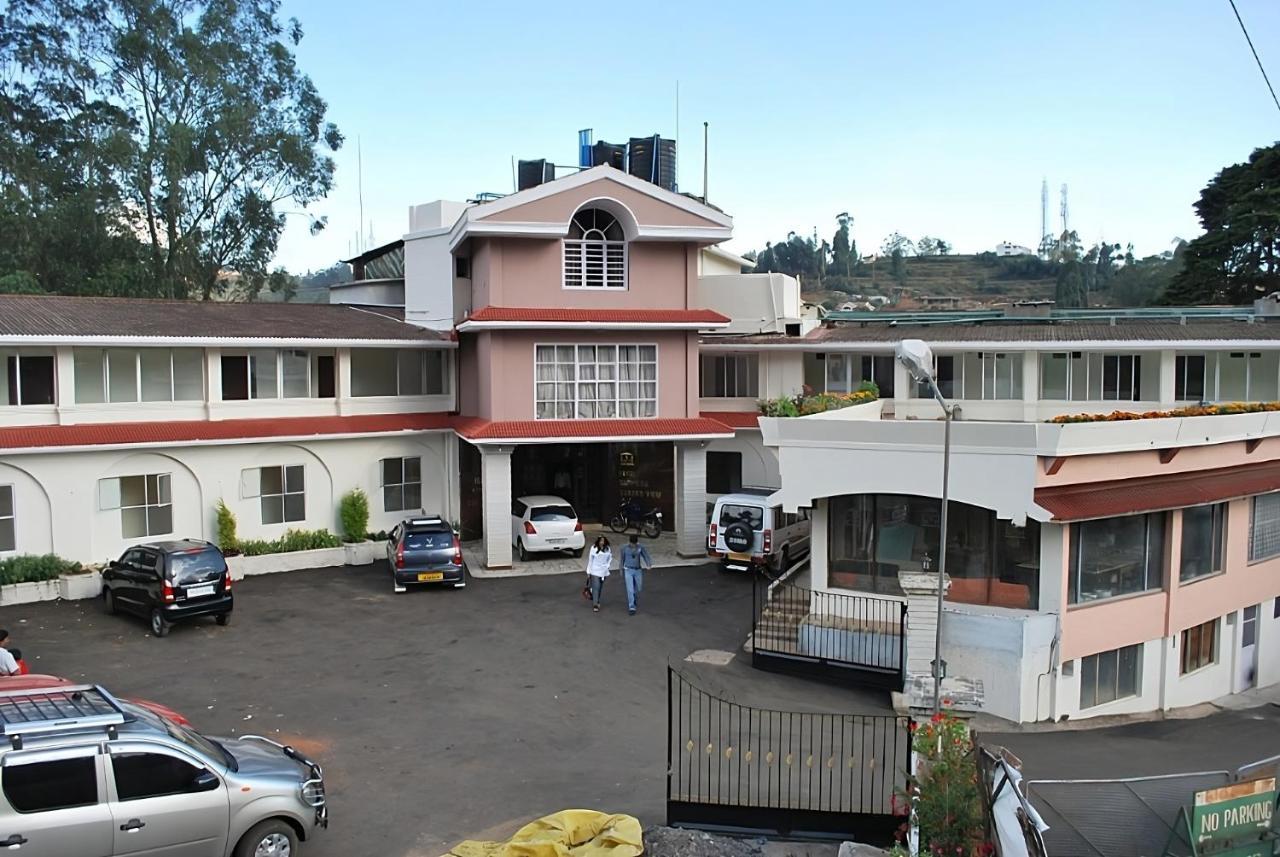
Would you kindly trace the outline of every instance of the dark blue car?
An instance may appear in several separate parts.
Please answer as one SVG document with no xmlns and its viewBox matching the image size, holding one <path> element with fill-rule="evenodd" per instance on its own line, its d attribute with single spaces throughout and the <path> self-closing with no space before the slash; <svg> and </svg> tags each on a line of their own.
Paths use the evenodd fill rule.
<svg viewBox="0 0 1280 857">
<path fill-rule="evenodd" d="M 459 539 L 451 525 L 438 516 L 417 516 L 403 521 L 390 532 L 386 549 L 388 562 L 393 576 L 394 592 L 404 593 L 408 585 L 427 584 L 441 584 L 461 588 L 466 585 L 466 572 Z"/>
</svg>

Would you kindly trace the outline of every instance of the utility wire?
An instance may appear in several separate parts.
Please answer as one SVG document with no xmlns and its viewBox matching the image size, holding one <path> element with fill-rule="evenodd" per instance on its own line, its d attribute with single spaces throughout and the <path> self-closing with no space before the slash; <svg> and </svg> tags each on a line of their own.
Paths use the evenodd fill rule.
<svg viewBox="0 0 1280 857">
<path fill-rule="evenodd" d="M 1275 90 L 1271 83 L 1245 25 L 1236 6 L 1235 0 L 1228 0 L 1231 6 L 1244 35 L 1275 104 L 1278 110 L 1280 110 L 1280 98 L 1278 98 Z"/>
</svg>

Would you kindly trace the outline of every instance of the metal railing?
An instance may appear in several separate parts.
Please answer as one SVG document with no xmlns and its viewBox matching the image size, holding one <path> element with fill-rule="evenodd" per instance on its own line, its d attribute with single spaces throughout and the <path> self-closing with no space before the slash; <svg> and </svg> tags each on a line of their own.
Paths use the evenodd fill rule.
<svg viewBox="0 0 1280 857">
<path fill-rule="evenodd" d="M 895 816 L 895 796 L 905 785 L 910 739 L 907 719 L 890 715 L 825 714 L 756 708 L 731 702 L 698 688 L 676 670 L 668 669 L 668 824 L 748 831 L 772 831 L 786 836 L 800 833 L 864 837 L 860 841 L 888 841 L 901 819 Z"/>
<path fill-rule="evenodd" d="M 901 684 L 905 661 L 906 604 L 897 600 L 813 590 L 786 582 L 768 584 L 758 581 L 754 589 L 752 646 L 753 664 L 757 667 L 782 671 L 818 673 L 876 685 Z"/>
</svg>

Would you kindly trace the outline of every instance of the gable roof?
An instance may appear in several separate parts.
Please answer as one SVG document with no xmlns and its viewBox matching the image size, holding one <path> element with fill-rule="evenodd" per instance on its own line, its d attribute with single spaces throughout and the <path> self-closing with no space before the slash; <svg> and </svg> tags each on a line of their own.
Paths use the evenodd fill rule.
<svg viewBox="0 0 1280 857">
<path fill-rule="evenodd" d="M 450 347 L 454 344 L 449 333 L 429 330 L 404 322 L 402 310 L 373 311 L 340 304 L 244 303 L 47 295 L 0 295 L 0 344 L 103 344 L 202 345 L 228 342 L 244 346 L 258 344 L 379 345 L 432 346 Z"/>
</svg>

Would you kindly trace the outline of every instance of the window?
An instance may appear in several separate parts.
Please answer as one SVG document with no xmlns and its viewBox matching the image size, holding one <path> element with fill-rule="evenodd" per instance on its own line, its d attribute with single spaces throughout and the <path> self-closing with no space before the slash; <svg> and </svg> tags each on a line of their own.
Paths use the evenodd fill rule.
<svg viewBox="0 0 1280 857">
<path fill-rule="evenodd" d="M 1181 559 L 1179 579 L 1184 582 L 1223 570 L 1223 547 L 1226 513 L 1226 503 L 1189 507 L 1182 511 Z"/>
<path fill-rule="evenodd" d="M 310 356 L 306 350 L 288 349 L 280 353 L 282 392 L 284 398 L 309 398 L 312 392 L 310 377 L 311 362 Z"/>
<path fill-rule="evenodd" d="M 1165 525 L 1165 512 L 1085 521 L 1072 524 L 1069 603 L 1074 604 L 1159 589 L 1163 584 Z"/>
<path fill-rule="evenodd" d="M 50 405 L 55 403 L 54 357 L 50 354 L 41 354 L 24 351 L 0 350 L 4 360 L 3 372 L 0 372 L 0 405 Z"/>
<path fill-rule="evenodd" d="M 613 215 L 600 209 L 591 208 L 580 211 L 573 217 L 567 238 L 563 241 L 563 287 L 569 289 L 627 289 L 627 246 L 622 226 Z"/>
<path fill-rule="evenodd" d="M 742 454 L 738 452 L 710 452 L 706 452 L 706 491 L 711 494 L 725 494 L 739 491 L 742 486 Z"/>
<path fill-rule="evenodd" d="M 1150 373 L 1144 373 L 1141 355 L 1089 353 L 1078 352 L 1050 352 L 1041 355 L 1041 399 L 1067 401 L 1136 401 L 1141 399 L 1143 386 L 1153 386 L 1154 382 Z M 1148 361 L 1151 372 L 1159 368 L 1156 363 Z"/>
<path fill-rule="evenodd" d="M 0 485 L 0 553 L 16 551 L 16 531 L 14 489 L 12 485 Z"/>
<path fill-rule="evenodd" d="M 829 584 L 833 587 L 902 596 L 898 580 L 899 571 L 920 571 L 937 568 L 941 505 L 937 498 L 904 495 L 870 494 L 833 497 L 829 500 L 828 548 Z M 1020 609 L 1034 609 L 1038 603 L 1040 533 L 1038 523 L 1029 520 L 1022 528 L 996 517 L 995 511 L 954 501 L 949 506 L 950 515 L 947 550 L 947 569 L 952 582 L 946 598 L 952 602 L 982 604 Z"/>
<path fill-rule="evenodd" d="M 1280 492 L 1254 496 L 1252 502 L 1249 538 L 1249 561 L 1253 562 L 1269 558 L 1280 554 Z"/>
<path fill-rule="evenodd" d="M 418 456 L 404 458 L 388 458 L 381 461 L 382 480 L 384 511 L 390 512 L 395 511 L 416 510 L 421 508 L 421 460 Z"/>
<path fill-rule="evenodd" d="M 1193 401 L 1198 402 L 1205 399 L 1205 379 L 1206 357 L 1202 354 L 1180 354 L 1175 356 L 1175 399 L 1179 401 Z"/>
<path fill-rule="evenodd" d="M 1080 708 L 1086 709 L 1121 699 L 1139 695 L 1141 686 L 1140 671 L 1142 644 L 1138 644 L 1104 652 L 1082 658 L 1080 662 Z"/>
<path fill-rule="evenodd" d="M 735 355 L 709 355 L 702 356 L 700 385 L 702 397 L 735 397 L 754 398 L 758 396 L 759 359 L 757 354 Z"/>
<path fill-rule="evenodd" d="M 211 782 L 215 788 L 218 780 L 198 779 L 207 771 L 174 756 L 157 753 L 130 752 L 112 753 L 110 758 L 119 800 L 128 801 L 168 795 L 191 793 L 208 790 Z"/>
<path fill-rule="evenodd" d="M 1215 619 L 1185 630 L 1181 633 L 1181 642 L 1182 648 L 1180 664 L 1180 673 L 1184 675 L 1213 664 L 1216 660 L 1216 654 L 1218 620 Z"/>
<path fill-rule="evenodd" d="M 279 353 L 273 350 L 256 350 L 245 355 L 223 355 L 221 359 L 222 371 L 222 398 L 227 401 L 255 399 L 277 398 L 279 387 Z"/>
<path fill-rule="evenodd" d="M 577 419 L 654 417 L 657 413 L 657 347 L 653 345 L 539 345 L 535 347 L 535 416 L 539 419 Z"/>
<path fill-rule="evenodd" d="M 106 511 L 120 510 L 121 515 L 121 530 L 123 538 L 130 539 L 173 533 L 173 522 L 170 474 L 149 474 L 107 478 L 99 481 L 99 509 Z"/>
<path fill-rule="evenodd" d="M 458 256 L 454 258 L 455 268 L 455 277 L 462 279 L 470 279 L 471 276 L 470 261 L 469 257 L 462 256 Z"/>
<path fill-rule="evenodd" d="M 75 348 L 73 358 L 75 400 L 77 404 L 177 401 L 199 401 L 204 399 L 204 356 L 200 349 L 111 349 Z"/>
<path fill-rule="evenodd" d="M 826 373 L 825 386 L 826 392 L 835 392 L 846 393 L 854 391 L 863 381 L 872 381 L 878 386 L 880 398 L 893 398 L 895 381 L 895 357 L 889 355 L 825 354 Z"/>
<path fill-rule="evenodd" d="M 6 759 L 0 777 L 3 781 L 3 791 L 11 806 L 19 813 L 34 813 L 96 804 L 98 800 L 96 765 L 96 748 L 85 755 L 65 758 L 26 761 L 11 757 Z"/>
<path fill-rule="evenodd" d="M 276 524 L 288 522 L 299 522 L 305 520 L 305 489 L 303 464 L 290 466 L 259 468 L 259 490 L 262 524 Z"/>
<path fill-rule="evenodd" d="M 1017 400 L 1022 398 L 1022 365 L 1023 357 L 1021 353 L 972 352 L 959 355 L 939 355 L 936 359 L 936 375 L 939 390 L 945 398 L 980 400 Z M 932 392 L 925 385 L 913 384 L 916 398 L 932 398 Z"/>
<path fill-rule="evenodd" d="M 441 349 L 351 349 L 351 373 L 352 395 L 356 397 L 442 395 L 447 393 L 449 388 L 447 371 L 449 364 L 447 355 Z"/>
</svg>

